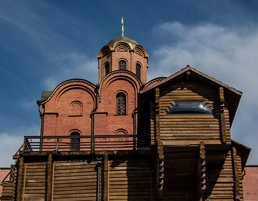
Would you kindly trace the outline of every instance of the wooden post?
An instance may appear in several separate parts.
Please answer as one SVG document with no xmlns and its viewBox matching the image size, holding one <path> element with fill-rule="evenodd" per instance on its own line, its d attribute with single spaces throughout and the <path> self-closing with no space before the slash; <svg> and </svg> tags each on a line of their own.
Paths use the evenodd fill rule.
<svg viewBox="0 0 258 201">
<path fill-rule="evenodd" d="M 156 168 L 156 181 L 157 195 L 158 199 L 161 199 L 162 197 L 164 185 L 164 161 L 163 146 L 160 146 L 159 152 L 157 153 Z M 162 144 L 161 142 L 160 144 Z"/>
<path fill-rule="evenodd" d="M 109 193 L 108 195 L 109 189 L 109 174 L 108 159 L 108 154 L 104 154 L 103 171 L 104 177 L 103 175 L 104 179 L 103 184 L 104 185 L 103 192 L 104 190 L 103 195 L 103 199 L 104 201 L 108 201 L 109 199 Z"/>
<path fill-rule="evenodd" d="M 203 194 L 206 188 L 206 163 L 205 159 L 206 159 L 205 145 L 203 141 L 200 142 L 199 151 L 198 167 L 197 176 L 197 190 L 198 200 L 202 201 L 203 199 Z"/>
<path fill-rule="evenodd" d="M 156 126 L 155 124 L 156 128 L 156 138 L 157 138 L 156 140 L 160 139 L 160 127 L 159 120 L 160 122 L 159 117 L 159 102 L 160 94 L 160 90 L 159 88 L 155 88 L 155 107 L 156 115 L 155 122 Z"/>
<path fill-rule="evenodd" d="M 52 168 L 53 162 L 52 155 L 51 153 L 48 157 L 47 170 L 47 188 L 46 201 L 51 201 L 52 193 L 52 175 L 53 173 Z"/>
<path fill-rule="evenodd" d="M 234 183 L 234 189 L 235 199 L 236 201 L 240 201 L 240 177 L 241 175 L 239 173 L 238 167 L 237 152 L 235 147 L 232 147 L 232 152 L 233 164 L 232 162 L 233 167 Z"/>
<path fill-rule="evenodd" d="M 221 87 L 219 89 L 220 105 L 220 123 L 221 137 L 222 143 L 226 144 L 227 137 L 226 134 L 225 117 L 224 111 L 225 109 L 225 104 L 224 89 L 225 88 Z"/>
<path fill-rule="evenodd" d="M 163 144 L 160 138 L 160 126 L 159 121 L 160 123 L 159 114 L 159 104 L 160 94 L 160 90 L 161 89 L 157 88 L 155 90 L 155 109 L 156 113 L 155 124 L 156 131 L 155 129 L 156 135 L 157 150 L 156 157 L 157 157 L 156 162 L 156 181 L 157 195 L 158 199 L 160 199 L 162 198 L 164 183 L 164 161 Z"/>
<path fill-rule="evenodd" d="M 19 166 L 17 178 L 18 178 L 17 181 L 17 189 L 16 196 L 15 196 L 17 201 L 21 201 L 22 199 L 22 190 L 23 180 L 24 174 L 23 176 L 24 164 L 24 159 L 22 156 L 19 160 Z"/>
<path fill-rule="evenodd" d="M 97 172 L 97 192 L 96 201 L 100 201 L 101 199 L 100 195 L 101 191 L 100 187 L 101 183 L 101 169 L 102 167 L 100 166 L 104 165 L 102 163 L 102 158 L 96 158 L 97 160 L 97 166 L 96 164 Z"/>
<path fill-rule="evenodd" d="M 17 181 L 17 177 L 18 173 L 17 170 L 18 172 L 17 167 L 18 161 L 16 158 L 15 165 L 13 167 L 13 182 L 14 186 L 13 191 L 13 198 L 15 201 L 16 195 Z"/>
</svg>

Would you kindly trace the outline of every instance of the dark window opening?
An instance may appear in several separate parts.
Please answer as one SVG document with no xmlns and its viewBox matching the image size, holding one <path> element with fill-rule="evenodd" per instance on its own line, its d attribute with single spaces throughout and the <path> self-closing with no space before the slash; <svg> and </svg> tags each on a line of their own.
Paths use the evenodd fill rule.
<svg viewBox="0 0 258 201">
<path fill-rule="evenodd" d="M 116 97 L 117 107 L 117 115 L 126 115 L 126 95 L 123 93 L 118 93 Z"/>
<path fill-rule="evenodd" d="M 73 151 L 80 151 L 80 134 L 78 132 L 74 132 L 70 134 L 70 150 Z"/>
<path fill-rule="evenodd" d="M 124 60 L 120 60 L 122 61 L 119 61 L 119 70 L 126 70 L 126 62 Z"/>
<path fill-rule="evenodd" d="M 106 63 L 105 66 L 105 75 L 108 75 L 110 72 L 110 67 L 109 63 Z"/>
<path fill-rule="evenodd" d="M 139 79 L 141 78 L 141 65 L 137 63 L 136 66 L 136 74 Z"/>
<path fill-rule="evenodd" d="M 166 116 L 167 115 L 172 114 L 212 114 L 212 108 L 203 100 L 174 100 L 170 105 L 165 111 Z"/>
</svg>

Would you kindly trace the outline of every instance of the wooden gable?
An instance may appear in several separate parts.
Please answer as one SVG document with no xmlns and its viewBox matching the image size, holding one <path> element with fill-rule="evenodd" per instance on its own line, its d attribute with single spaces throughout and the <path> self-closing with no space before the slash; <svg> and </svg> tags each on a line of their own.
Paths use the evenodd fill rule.
<svg viewBox="0 0 258 201">
<path fill-rule="evenodd" d="M 189 144 L 199 144 L 200 141 L 204 141 L 207 144 L 231 143 L 230 130 L 236 111 L 242 93 L 231 87 L 189 66 L 174 74 L 154 85 L 140 92 L 140 118 L 150 111 L 150 124 L 151 142 L 154 143 L 154 136 L 159 132 L 162 142 L 167 145 L 180 144 L 186 145 Z M 206 107 L 212 110 L 211 114 L 203 114 L 195 111 L 189 112 L 173 113 L 169 114 L 165 111 L 168 111 L 176 101 L 185 101 L 192 102 L 197 101 L 202 102 L 208 106 Z M 146 103 L 150 99 L 147 97 L 153 97 L 150 101 L 150 108 L 146 108 Z M 147 129 L 147 127 L 139 129 Z M 156 130 L 158 126 L 159 131 Z M 156 119 L 157 115 L 159 120 Z"/>
<path fill-rule="evenodd" d="M 174 85 L 172 84 L 179 83 L 184 84 L 184 83 L 193 81 L 205 85 L 211 89 L 216 90 L 214 91 L 218 91 L 221 86 L 224 90 L 225 99 L 227 99 L 227 102 L 230 114 L 230 124 L 232 124 L 240 99 L 242 95 L 242 92 L 214 78 L 199 71 L 194 68 L 188 66 L 175 73 L 155 84 L 151 86 L 140 91 L 140 93 L 143 97 L 147 97 L 151 94 L 152 94 L 156 93 L 154 89 L 158 87 L 161 90 L 165 89 L 169 86 Z"/>
</svg>

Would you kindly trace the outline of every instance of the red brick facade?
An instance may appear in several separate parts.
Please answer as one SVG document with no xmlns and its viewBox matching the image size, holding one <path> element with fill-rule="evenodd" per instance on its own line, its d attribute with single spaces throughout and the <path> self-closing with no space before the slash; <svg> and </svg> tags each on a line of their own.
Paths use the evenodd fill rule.
<svg viewBox="0 0 258 201">
<path fill-rule="evenodd" d="M 243 178 L 243 190 L 244 200 L 247 201 L 257 201 L 258 199 L 258 165 L 247 165 L 245 168 L 245 174 Z"/>
<path fill-rule="evenodd" d="M 42 131 L 41 135 L 47 136 L 60 135 L 69 135 L 74 132 L 78 132 L 80 135 L 127 134 L 137 133 L 136 120 L 137 122 L 137 110 L 138 94 L 142 86 L 147 80 L 148 56 L 144 48 L 132 39 L 123 37 L 112 40 L 105 46 L 101 49 L 98 55 L 99 83 L 95 85 L 85 80 L 75 79 L 66 81 L 58 85 L 45 100 L 41 100 L 39 103 L 42 107 Z M 125 95 L 125 106 L 123 115 L 118 114 L 118 95 Z M 120 61 L 125 62 L 125 69 L 119 69 Z"/>
</svg>

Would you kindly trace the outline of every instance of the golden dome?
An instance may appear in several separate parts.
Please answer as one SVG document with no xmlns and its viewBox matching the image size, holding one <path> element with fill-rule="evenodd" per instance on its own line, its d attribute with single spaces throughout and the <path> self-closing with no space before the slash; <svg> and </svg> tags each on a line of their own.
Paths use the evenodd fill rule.
<svg viewBox="0 0 258 201">
<path fill-rule="evenodd" d="M 112 51 L 116 45 L 116 44 L 121 42 L 126 43 L 130 46 L 133 51 L 135 47 L 135 46 L 139 44 L 133 39 L 126 37 L 121 37 L 113 39 L 106 45 L 109 46 Z"/>
</svg>

